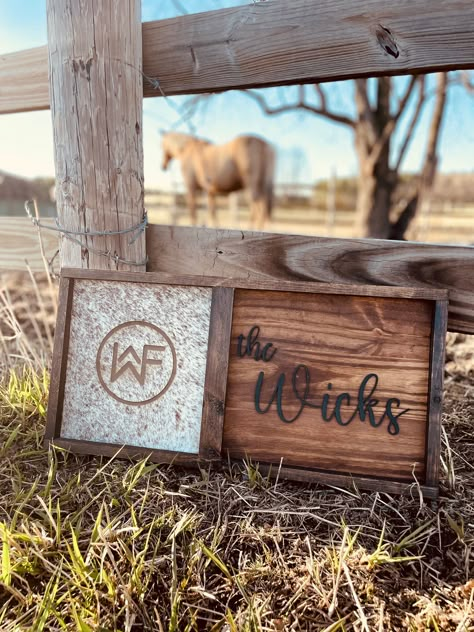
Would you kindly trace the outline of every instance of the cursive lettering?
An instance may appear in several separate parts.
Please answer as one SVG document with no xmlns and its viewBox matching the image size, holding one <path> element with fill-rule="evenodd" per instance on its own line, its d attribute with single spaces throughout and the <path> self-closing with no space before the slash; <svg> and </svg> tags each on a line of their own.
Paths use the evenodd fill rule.
<svg viewBox="0 0 474 632">
<path fill-rule="evenodd" d="M 258 340 L 260 329 L 258 326 L 253 326 L 246 337 L 242 334 L 238 335 L 237 350 L 237 354 L 240 358 L 247 356 L 253 357 L 256 361 L 262 360 L 265 362 L 269 362 L 274 357 L 277 350 L 276 348 L 270 351 L 273 346 L 272 342 L 265 344 L 262 349 L 259 341 Z M 244 343 L 244 338 L 245 340 L 245 346 Z"/>
<path fill-rule="evenodd" d="M 285 423 L 292 423 L 297 420 L 306 408 L 319 409 L 323 420 L 328 422 L 334 419 L 338 425 L 347 426 L 358 417 L 361 422 L 368 420 L 370 425 L 375 428 L 379 427 L 388 419 L 387 431 L 392 435 L 397 435 L 400 431 L 398 420 L 403 415 L 409 411 L 409 408 L 394 412 L 394 408 L 400 408 L 401 403 L 398 398 L 391 398 L 387 400 L 382 416 L 378 420 L 374 409 L 380 402 L 374 396 L 378 385 L 379 377 L 374 373 L 367 374 L 360 383 L 354 410 L 348 418 L 342 419 L 342 406 L 350 407 L 353 400 L 348 392 L 341 393 L 336 397 L 331 414 L 329 412 L 332 384 L 328 384 L 328 392 L 322 396 L 321 403 L 317 403 L 310 396 L 311 377 L 309 368 L 305 365 L 301 364 L 294 368 L 291 380 L 291 389 L 285 389 L 286 375 L 282 372 L 278 378 L 270 398 L 266 404 L 262 405 L 262 393 L 265 377 L 264 371 L 260 371 L 255 388 L 254 400 L 256 413 L 266 414 L 275 403 L 278 418 Z M 284 412 L 284 391 L 289 392 L 289 398 L 298 407 L 291 417 Z"/>
</svg>

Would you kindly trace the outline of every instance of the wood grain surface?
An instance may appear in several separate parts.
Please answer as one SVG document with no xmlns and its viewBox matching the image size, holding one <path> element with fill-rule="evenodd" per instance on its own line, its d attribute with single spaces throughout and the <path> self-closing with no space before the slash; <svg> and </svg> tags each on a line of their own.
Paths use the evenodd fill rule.
<svg viewBox="0 0 474 632">
<path fill-rule="evenodd" d="M 58 302 L 59 306 L 54 338 L 54 343 L 52 359 L 52 366 L 48 402 L 47 417 L 44 437 L 46 445 L 54 438 L 59 436 L 61 426 L 62 412 L 67 365 L 67 359 L 69 347 L 70 322 L 73 298 L 74 279 L 61 278 L 59 291 Z"/>
<path fill-rule="evenodd" d="M 385 0 L 321 0 L 317 2 L 269 0 L 265 2 L 250 2 L 243 6 L 186 16 L 144 25 L 144 68 L 147 76 L 159 78 L 162 89 L 168 94 L 181 94 L 295 83 L 348 79 L 356 77 L 424 72 L 474 66 L 474 28 L 472 0 L 399 0 L 389 3 Z M 145 95 L 158 94 L 156 89 L 145 81 Z"/>
<path fill-rule="evenodd" d="M 153 283 L 199 287 L 252 289 L 312 293 L 352 295 L 379 297 L 416 298 L 430 300 L 447 300 L 447 293 L 445 289 L 400 287 L 392 287 L 368 285 L 353 285 L 338 283 L 319 283 L 311 282 L 275 280 L 270 278 L 253 280 L 193 275 L 184 275 L 152 272 L 142 273 L 107 271 L 107 280 L 121 282 L 128 281 L 136 283 Z M 104 278 L 102 271 L 73 268 L 63 268 L 60 276 L 75 279 L 83 279 L 100 280 Z"/>
<path fill-rule="evenodd" d="M 433 328 L 431 346 L 430 379 L 429 390 L 430 390 L 429 413 L 430 420 L 427 438 L 426 449 L 426 484 L 432 486 L 438 486 L 440 462 L 443 393 L 445 362 L 443 361 L 445 357 L 447 318 L 447 304 L 444 300 L 436 303 L 433 321 Z"/>
<path fill-rule="evenodd" d="M 433 301 L 242 290 L 235 290 L 223 445 L 232 459 L 249 457 L 257 461 L 279 464 L 281 458 L 285 467 L 297 466 L 362 476 L 371 476 L 401 481 L 413 481 L 413 471 L 420 482 L 424 482 L 432 319 L 434 310 Z M 362 381 L 369 373 L 378 375 L 377 387 L 370 396 L 371 387 L 364 391 L 365 402 L 376 399 L 372 407 L 376 422 L 381 421 L 388 399 L 397 397 L 400 401 L 393 409 L 394 414 L 409 409 L 398 418 L 399 434 L 390 434 L 387 417 L 378 428 L 371 425 L 367 408 L 364 422 L 357 416 L 347 425 L 340 425 L 335 419 L 323 421 L 322 409 L 305 407 L 295 421 L 290 421 L 302 407 L 292 386 L 292 376 L 297 365 L 305 365 L 311 375 L 306 400 L 320 406 L 325 393 L 330 395 L 326 416 L 330 418 L 338 394 L 348 393 L 351 398 L 342 400 L 341 421 L 346 422 L 357 408 L 358 392 Z M 247 335 L 254 325 L 258 325 L 260 345 L 273 344 L 267 351 L 277 351 L 269 362 L 238 354 L 238 336 Z M 286 374 L 282 392 L 282 410 L 287 423 L 279 418 L 275 399 L 266 413 L 257 414 L 255 399 L 257 379 L 263 370 L 263 379 L 259 402 L 263 411 L 271 400 L 279 375 Z M 304 373 L 300 370 L 295 379 L 300 397 L 304 391 Z"/>
<path fill-rule="evenodd" d="M 400 482 L 389 480 L 374 479 L 365 477 L 323 472 L 322 471 L 287 467 L 280 466 L 279 464 L 268 465 L 259 463 L 259 471 L 261 474 L 280 479 L 285 479 L 307 483 L 318 483 L 338 488 L 352 488 L 355 490 L 361 490 L 382 491 L 388 494 L 405 495 L 418 498 L 420 490 L 425 499 L 437 499 L 439 495 L 438 483 L 434 486 L 420 485 L 419 482 Z"/>
<path fill-rule="evenodd" d="M 0 270 L 24 270 L 26 262 L 33 271 L 45 271 L 45 265 L 42 258 L 37 230 L 33 226 L 30 220 L 26 217 L 0 217 Z M 48 261 L 53 258 L 59 247 L 58 233 L 42 229 L 41 235 L 46 257 Z M 42 223 L 46 226 L 54 226 L 54 219 L 43 219 Z"/>
<path fill-rule="evenodd" d="M 60 223 L 69 231 L 83 232 L 122 231 L 141 224 L 144 213 L 144 193 L 142 127 L 142 76 L 140 72 L 142 53 L 141 0 L 115 0 L 112 11 L 110 0 L 62 0 L 47 0 L 51 105 L 54 139 L 57 207 Z M 61 264 L 96 269 L 140 269 L 139 263 L 145 260 L 145 233 L 135 235 L 126 233 L 103 236 L 78 234 L 75 240 L 63 238 L 61 249 Z"/>
<path fill-rule="evenodd" d="M 48 79 L 48 46 L 41 46 L 17 52 L 0 55 L 0 114 L 31 111 L 48 109 L 50 105 Z"/>
<path fill-rule="evenodd" d="M 74 453 L 88 455 L 94 455 L 110 457 L 137 459 L 149 458 L 150 461 L 160 463 L 171 463 L 175 465 L 182 465 L 188 467 L 197 467 L 198 463 L 206 464 L 209 460 L 200 455 L 162 450 L 133 446 L 122 446 L 114 444 L 70 439 L 56 438 L 50 442 L 59 447 Z"/>
<path fill-rule="evenodd" d="M 391 4 L 383 0 L 322 0 L 318 2 L 269 0 L 265 2 L 250 2 L 244 6 L 183 16 L 143 24 L 144 85 L 144 96 L 174 95 L 283 84 L 348 79 L 361 76 L 399 74 L 474 67 L 474 31 L 471 0 L 400 0 Z M 0 57 L 0 113 L 49 108 L 47 78 L 47 52 L 45 46 Z M 380 37 L 388 29 L 390 38 Z"/>
<path fill-rule="evenodd" d="M 317 282 L 361 285 L 378 284 L 392 287 L 405 286 L 420 288 L 446 288 L 449 292 L 448 330 L 474 334 L 474 247 L 452 246 L 379 240 L 344 239 L 225 230 L 157 225 L 150 225 L 147 231 L 148 270 L 179 275 L 219 276 L 229 279 L 243 279 L 250 283 L 257 280 Z"/>
<path fill-rule="evenodd" d="M 205 382 L 204 388 L 203 415 L 203 422 L 201 428 L 199 455 L 212 459 L 220 460 L 221 454 L 229 356 L 227 352 L 230 346 L 233 300 L 233 288 L 219 288 L 212 289 L 212 303 L 211 308 Z"/>
</svg>

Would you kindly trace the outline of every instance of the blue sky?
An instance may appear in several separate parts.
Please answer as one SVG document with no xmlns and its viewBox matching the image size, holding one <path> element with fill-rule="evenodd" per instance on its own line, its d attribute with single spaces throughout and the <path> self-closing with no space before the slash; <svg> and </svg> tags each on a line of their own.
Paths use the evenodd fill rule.
<svg viewBox="0 0 474 632">
<path fill-rule="evenodd" d="M 304 113 L 285 114 L 277 117 L 266 117 L 249 97 L 237 92 L 228 92 L 211 98 L 193 120 L 199 134 L 217 142 L 223 142 L 240 133 L 258 133 L 277 145 L 279 158 L 278 179 L 284 181 L 312 182 L 326 177 L 335 169 L 340 176 L 357 174 L 357 164 L 350 130 L 313 115 Z M 52 131 L 49 111 L 0 116 L 0 169 L 30 177 L 54 174 Z M 453 87 L 449 94 L 447 110 L 441 138 L 441 170 L 446 172 L 461 171 L 474 171 L 474 97 L 467 95 L 461 87 Z M 45 0 L 0 0 L 0 54 L 40 45 L 46 43 L 46 17 Z M 181 116 L 176 112 L 186 99 L 174 97 L 166 100 L 161 98 L 144 100 L 145 182 L 147 186 L 163 186 L 167 188 L 180 181 L 180 174 L 176 167 L 169 173 L 163 174 L 160 169 L 159 129 L 168 128 L 176 124 Z M 432 102 L 428 102 L 415 138 L 403 166 L 405 171 L 414 171 L 420 166 Z M 325 86 L 332 108 L 349 115 L 353 111 L 352 82 L 340 82 Z M 164 19 L 177 14 L 173 0 L 142 0 L 142 20 Z M 249 0 L 178 0 L 190 12 L 215 9 L 221 7 L 247 4 Z M 282 94 L 289 98 L 292 88 L 268 90 L 268 98 L 277 101 Z M 402 90 L 408 78 L 396 79 L 396 90 Z M 177 129 L 187 131 L 186 125 L 180 125 Z"/>
</svg>

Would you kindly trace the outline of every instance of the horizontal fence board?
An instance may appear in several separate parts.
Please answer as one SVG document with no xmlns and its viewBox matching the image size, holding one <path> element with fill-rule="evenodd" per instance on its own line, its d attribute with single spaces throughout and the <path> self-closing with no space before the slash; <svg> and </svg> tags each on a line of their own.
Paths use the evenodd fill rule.
<svg viewBox="0 0 474 632">
<path fill-rule="evenodd" d="M 145 74 L 159 79 L 161 88 L 168 94 L 209 92 L 237 88 L 260 87 L 282 84 L 349 79 L 354 77 L 424 72 L 474 66 L 474 21 L 472 17 L 472 0 L 399 0 L 395 3 L 384 0 L 319 0 L 315 3 L 304 0 L 270 0 L 266 2 L 250 2 L 245 6 L 180 17 L 164 21 L 145 23 L 143 33 Z M 396 44 L 396 58 L 384 50 L 377 35 L 382 28 L 389 29 Z M 158 91 L 144 81 L 145 96 L 155 95 Z"/>
<path fill-rule="evenodd" d="M 147 270 L 151 271 L 185 275 L 189 274 L 251 280 L 292 280 L 337 283 L 376 284 L 394 286 L 444 288 L 449 290 L 449 319 L 448 326 L 449 330 L 474 334 L 474 247 L 451 246 L 379 240 L 335 239 L 320 237 L 168 226 L 150 224 L 147 230 L 147 252 L 149 259 Z"/>
<path fill-rule="evenodd" d="M 33 271 L 44 271 L 45 267 L 42 259 L 37 230 L 28 218 L 18 217 L 0 217 L 0 270 L 26 270 L 26 262 Z M 54 256 L 59 246 L 58 233 L 50 231 L 43 230 L 41 235 L 45 251 L 45 256 L 49 260 Z M 47 226 L 53 226 L 55 222 L 51 219 L 45 219 L 41 222 Z"/>
<path fill-rule="evenodd" d="M 450 330 L 474 334 L 474 247 L 456 246 L 373 240 L 339 239 L 321 237 L 265 233 L 235 230 L 218 230 L 150 224 L 147 230 L 148 271 L 182 275 L 221 276 L 238 279 L 297 280 L 338 283 L 374 284 L 448 289 L 450 298 L 448 326 Z M 23 270 L 27 261 L 33 271 L 44 271 L 44 266 L 39 247 L 37 232 L 27 218 L 0 218 L 0 270 Z M 47 259 L 52 259 L 58 247 L 57 234 L 47 231 L 41 231 Z M 53 220 L 43 220 L 43 223 L 53 225 Z"/>
<path fill-rule="evenodd" d="M 49 109 L 48 63 L 48 56 L 47 45 L 14 53 L 0 55 L 0 114 Z"/>
<path fill-rule="evenodd" d="M 391 3 L 386 0 L 321 0 L 316 3 L 305 0 L 268 0 L 239 7 L 189 15 L 143 24 L 143 42 L 144 96 L 187 94 L 296 83 L 337 80 L 365 76 L 402 74 L 474 67 L 474 21 L 472 17 L 472 0 L 401 0 Z M 0 57 L 0 113 L 48 108 L 47 52 L 45 46 Z M 147 79 L 159 80 L 159 89 L 153 81 Z M 389 54 L 384 45 L 397 55 Z M 385 45 L 379 33 L 385 34 Z"/>
</svg>

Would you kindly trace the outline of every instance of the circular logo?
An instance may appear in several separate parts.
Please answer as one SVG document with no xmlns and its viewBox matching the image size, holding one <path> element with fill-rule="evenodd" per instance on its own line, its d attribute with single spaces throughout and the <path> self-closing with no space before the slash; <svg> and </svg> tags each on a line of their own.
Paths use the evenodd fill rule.
<svg viewBox="0 0 474 632">
<path fill-rule="evenodd" d="M 168 335 L 158 327 L 145 321 L 129 321 L 115 327 L 106 335 L 100 344 L 96 359 L 97 374 L 101 385 L 110 396 L 122 403 L 132 405 L 140 405 L 147 404 L 161 397 L 170 387 L 175 377 L 177 362 L 175 349 Z"/>
</svg>

